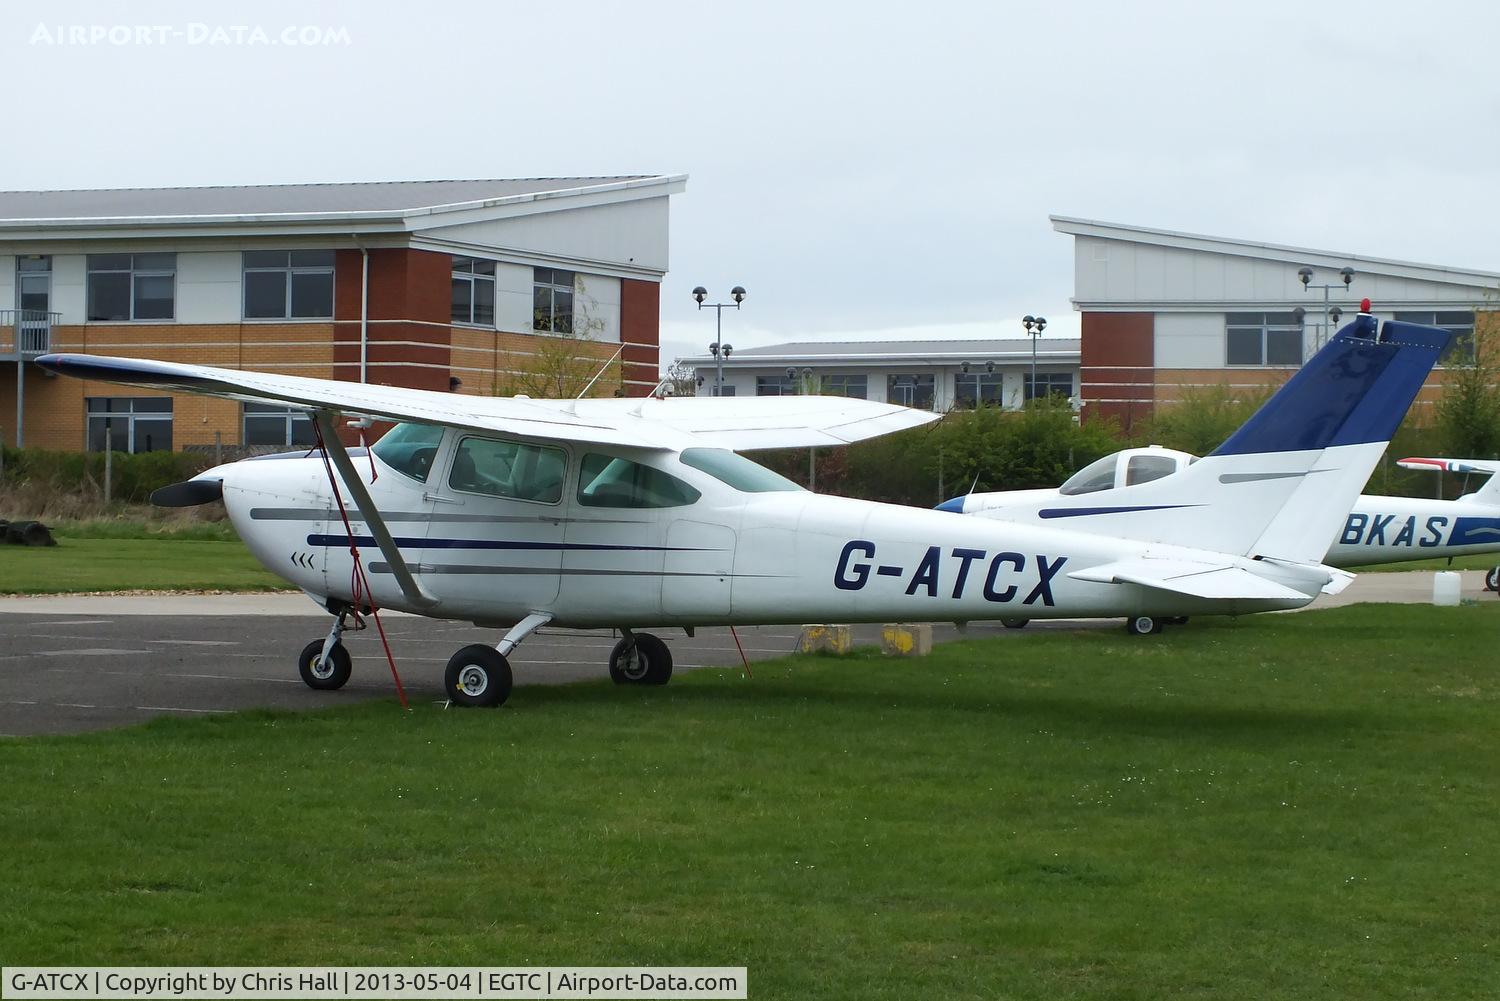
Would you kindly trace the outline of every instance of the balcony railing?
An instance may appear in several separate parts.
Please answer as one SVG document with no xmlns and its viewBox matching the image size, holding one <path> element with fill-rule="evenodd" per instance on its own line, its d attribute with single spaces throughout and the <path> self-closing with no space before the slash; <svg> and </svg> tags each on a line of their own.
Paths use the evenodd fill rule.
<svg viewBox="0 0 1500 1001">
<path fill-rule="evenodd" d="M 19 360 L 47 353 L 51 350 L 51 330 L 59 321 L 60 313 L 28 309 L 0 309 L 0 359 Z"/>
</svg>

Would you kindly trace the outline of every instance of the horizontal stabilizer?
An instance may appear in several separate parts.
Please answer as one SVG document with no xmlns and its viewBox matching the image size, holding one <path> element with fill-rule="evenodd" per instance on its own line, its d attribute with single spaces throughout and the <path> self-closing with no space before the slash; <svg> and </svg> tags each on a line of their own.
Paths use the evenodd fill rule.
<svg viewBox="0 0 1500 1001">
<path fill-rule="evenodd" d="M 1240 567 L 1228 564 L 1214 564 L 1180 560 L 1138 558 L 1118 561 L 1068 573 L 1074 579 L 1104 583 L 1129 583 L 1196 598 L 1239 600 L 1256 600 L 1261 599 L 1307 601 L 1307 594 L 1265 579 Z"/>
</svg>

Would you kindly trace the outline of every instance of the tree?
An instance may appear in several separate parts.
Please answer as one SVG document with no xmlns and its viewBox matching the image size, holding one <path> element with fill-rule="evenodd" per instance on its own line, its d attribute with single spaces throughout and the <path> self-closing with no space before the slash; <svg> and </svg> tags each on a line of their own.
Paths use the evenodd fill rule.
<svg viewBox="0 0 1500 1001">
<path fill-rule="evenodd" d="M 531 339 L 532 350 L 525 355 L 508 352 L 497 354 L 493 376 L 494 396 L 522 395 L 547 399 L 569 399 L 584 395 L 593 397 L 612 395 L 622 388 L 619 352 L 607 361 L 583 346 L 602 343 L 596 339 L 606 325 L 597 315 L 597 301 L 588 295 L 583 277 L 577 276 L 574 314 L 571 332 L 554 332 L 536 335 Z"/>
<path fill-rule="evenodd" d="M 1247 389 L 1237 389 L 1221 384 L 1201 388 L 1191 387 L 1184 389 L 1178 403 L 1158 407 L 1147 434 L 1152 443 L 1200 455 L 1210 454 L 1236 430 L 1269 398 L 1275 388 L 1270 385 Z"/>
<path fill-rule="evenodd" d="M 688 397 L 697 395 L 697 383 L 696 368 L 692 365 L 679 358 L 674 360 L 667 372 L 665 377 L 673 395 L 679 397 Z"/>
<path fill-rule="evenodd" d="M 1475 331 L 1475 349 L 1471 358 L 1456 364 L 1449 363 L 1443 389 L 1434 409 L 1434 430 L 1439 448 L 1445 456 L 1459 458 L 1493 458 L 1500 455 L 1500 392 L 1495 385 L 1497 374 L 1496 346 L 1487 325 L 1478 325 Z"/>
</svg>

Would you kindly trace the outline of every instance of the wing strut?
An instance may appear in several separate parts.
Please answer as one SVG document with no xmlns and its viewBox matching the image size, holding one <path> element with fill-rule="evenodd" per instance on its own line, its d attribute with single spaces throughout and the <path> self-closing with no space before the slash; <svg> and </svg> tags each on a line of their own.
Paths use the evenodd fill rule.
<svg viewBox="0 0 1500 1001">
<path fill-rule="evenodd" d="M 390 534 L 384 520 L 355 469 L 351 459 L 339 438 L 334 421 L 335 411 L 317 410 L 313 416 L 319 428 L 325 451 L 348 488 L 356 507 L 386 560 L 401 590 L 408 600 L 420 608 L 430 607 L 436 603 L 415 578 Z"/>
</svg>

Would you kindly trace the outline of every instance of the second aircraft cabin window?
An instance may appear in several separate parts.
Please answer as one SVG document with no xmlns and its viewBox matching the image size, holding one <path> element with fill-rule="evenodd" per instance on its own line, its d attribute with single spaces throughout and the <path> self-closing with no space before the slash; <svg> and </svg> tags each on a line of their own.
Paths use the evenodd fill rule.
<svg viewBox="0 0 1500 1001">
<path fill-rule="evenodd" d="M 457 448 L 448 482 L 453 490 L 542 503 L 556 503 L 561 500 L 567 462 L 565 453 L 559 449 L 518 442 L 469 437 L 462 440 Z"/>
<path fill-rule="evenodd" d="M 579 503 L 585 506 L 622 508 L 663 508 L 683 506 L 696 502 L 702 496 L 695 488 L 660 470 L 622 458 L 589 453 L 582 460 L 578 494 Z"/>
</svg>

